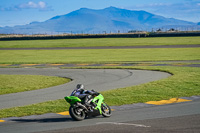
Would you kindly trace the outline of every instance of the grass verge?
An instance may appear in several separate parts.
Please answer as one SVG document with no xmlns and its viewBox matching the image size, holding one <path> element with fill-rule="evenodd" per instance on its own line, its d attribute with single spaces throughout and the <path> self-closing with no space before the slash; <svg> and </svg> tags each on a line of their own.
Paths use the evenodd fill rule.
<svg viewBox="0 0 200 133">
<path fill-rule="evenodd" d="M 200 83 L 200 69 L 198 68 L 186 67 L 159 67 L 155 66 L 153 67 L 147 66 L 143 67 L 139 66 L 141 67 L 105 67 L 103 68 L 136 69 L 155 70 L 168 72 L 174 74 L 174 75 L 168 78 L 157 81 L 155 81 L 140 85 L 125 88 L 121 88 L 113 90 L 101 92 L 104 95 L 106 103 L 110 105 L 110 106 L 117 105 L 129 104 L 145 102 L 155 100 L 159 100 L 168 99 L 176 97 L 190 96 L 195 95 L 200 95 L 200 87 L 199 89 Z M 0 110 L 0 118 L 2 118 L 16 116 L 16 117 L 30 115 L 37 115 L 47 113 L 55 113 L 64 111 L 68 110 L 69 106 L 65 101 L 64 99 L 60 99 L 60 100 L 44 102 L 44 103 L 35 104 L 22 107 L 17 107 L 8 109 L 4 109 Z M 92 67 L 95 68 L 101 68 L 99 67 Z"/>
<path fill-rule="evenodd" d="M 155 81 L 148 83 L 136 86 L 118 89 L 108 91 L 104 92 L 103 93 L 106 98 L 107 103 L 109 103 L 109 105 L 119 105 L 137 103 L 143 103 L 149 101 L 157 101 L 165 99 L 175 98 L 187 96 L 200 95 L 200 87 L 199 89 L 200 83 L 199 84 L 200 76 L 200 69 L 198 68 L 186 67 L 135 67 L 133 68 L 142 69 L 155 70 L 169 72 L 173 74 L 174 75 L 166 79 L 158 80 L 160 81 Z"/>
<path fill-rule="evenodd" d="M 26 91 L 35 90 L 45 88 L 62 84 L 66 83 L 70 81 L 70 79 L 58 77 L 52 76 L 33 75 L 0 75 L 0 95 L 5 94 L 21 92 Z"/>
<path fill-rule="evenodd" d="M 119 63 L 123 62 L 144 61 L 159 61 L 166 60 L 164 61 L 177 60 L 199 60 L 200 58 L 200 48 L 158 48 L 156 49 L 96 49 L 90 50 L 90 49 L 68 50 L 13 50 L 0 50 L 0 63 L 3 64 L 37 64 L 62 63 L 111 63 L 115 62 Z"/>
<path fill-rule="evenodd" d="M 76 39 L 64 39 L 44 40 L 33 40 L 13 41 L 0 41 L 0 48 L 27 48 L 46 47 L 89 47 L 108 46 L 133 46 L 152 45 L 183 45 L 196 44 L 200 44 L 200 38 L 198 37 L 158 37 L 154 38 L 104 38 Z"/>
</svg>

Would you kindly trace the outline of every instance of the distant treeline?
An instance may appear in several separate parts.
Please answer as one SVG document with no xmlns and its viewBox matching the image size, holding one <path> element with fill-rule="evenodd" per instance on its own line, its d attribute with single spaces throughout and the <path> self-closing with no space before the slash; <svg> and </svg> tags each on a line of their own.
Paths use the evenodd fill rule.
<svg viewBox="0 0 200 133">
<path fill-rule="evenodd" d="M 132 38 L 149 37 L 175 37 L 192 36 L 200 36 L 200 31 L 189 31 L 185 32 L 181 31 L 183 32 L 143 32 L 129 33 L 107 34 L 69 34 L 51 35 L 6 35 L 4 34 L 0 35 L 0 39 L 1 41 L 6 40 L 6 41 L 13 40 L 37 40 L 54 39 L 73 39 L 90 38 Z"/>
</svg>

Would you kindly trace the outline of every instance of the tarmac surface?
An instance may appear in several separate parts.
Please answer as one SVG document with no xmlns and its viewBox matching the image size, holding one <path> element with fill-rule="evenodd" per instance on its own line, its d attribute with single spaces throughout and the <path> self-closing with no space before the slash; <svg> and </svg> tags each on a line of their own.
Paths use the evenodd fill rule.
<svg viewBox="0 0 200 133">
<path fill-rule="evenodd" d="M 30 67 L 45 68 L 43 67 L 65 68 L 82 67 L 91 67 L 108 66 L 127 66 L 125 67 L 132 66 L 168 66 L 185 67 L 200 67 L 200 60 L 187 60 L 183 61 L 165 61 L 149 62 L 140 62 L 124 63 L 115 63 L 99 64 L 89 64 L 85 63 L 79 64 L 0 64 L 0 67 Z"/>
<path fill-rule="evenodd" d="M 200 115 L 198 114 L 193 114 L 195 115 L 180 116 L 164 118 L 149 119 L 147 120 L 130 121 L 121 123 L 113 122 L 104 122 L 98 123 L 95 125 L 81 127 L 73 128 L 68 128 L 57 130 L 50 131 L 38 132 L 36 133 L 78 133 L 82 132 L 89 133 L 95 132 L 96 133 L 103 133 L 101 132 L 110 133 L 173 133 L 197 133 L 199 132 L 200 124 L 199 125 Z M 141 124 L 134 124 L 136 123 L 143 123 Z"/>
<path fill-rule="evenodd" d="M 165 78 L 166 78 L 172 75 L 163 72 L 153 71 L 138 70 L 118 69 L 65 69 L 53 68 L 55 69 L 49 68 L 0 68 L 0 74 L 4 74 L 33 75 L 42 75 L 51 76 L 66 77 L 74 80 L 66 84 L 61 85 L 39 90 L 29 91 L 17 93 L 1 95 L 0 96 L 1 105 L 0 103 L 0 109 L 27 105 L 52 100 L 61 99 L 65 97 L 66 95 L 70 95 L 78 83 L 81 83 L 85 85 L 86 89 L 91 90 L 93 89 L 99 92 L 111 89 L 126 87 L 140 84 Z"/>
<path fill-rule="evenodd" d="M 118 109 L 112 112 L 112 116 L 108 118 L 105 118 L 101 116 L 86 119 L 82 121 L 73 121 L 69 116 L 54 114 L 48 114 L 36 116 L 31 116 L 16 118 L 15 117 L 6 119 L 5 118 L 6 122 L 0 123 L 0 131 L 3 133 L 56 133 L 79 133 L 77 132 L 90 133 L 96 132 L 98 133 L 102 132 L 109 133 L 119 133 L 123 132 L 132 133 L 132 132 L 147 133 L 151 132 L 160 133 L 178 132 L 182 133 L 199 133 L 200 129 L 200 97 L 196 96 L 197 97 L 191 97 L 192 101 L 190 102 L 176 103 L 172 104 L 160 105 L 159 106 L 143 104 L 129 105 L 129 107 L 125 107 Z"/>
</svg>

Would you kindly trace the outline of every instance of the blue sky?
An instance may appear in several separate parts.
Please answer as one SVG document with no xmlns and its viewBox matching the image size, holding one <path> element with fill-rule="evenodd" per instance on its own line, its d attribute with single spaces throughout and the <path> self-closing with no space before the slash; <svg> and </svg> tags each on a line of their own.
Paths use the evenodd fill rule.
<svg viewBox="0 0 200 133">
<path fill-rule="evenodd" d="M 170 18 L 175 18 L 188 21 L 196 22 L 200 22 L 200 0 L 1 0 L 0 5 L 0 27 L 9 26 L 22 25 L 27 24 L 34 21 L 38 21 L 41 22 L 51 18 L 58 15 L 63 15 L 73 11 L 81 8 L 102 9 L 111 6 L 127 9 L 134 10 L 143 10 L 159 15 Z"/>
</svg>

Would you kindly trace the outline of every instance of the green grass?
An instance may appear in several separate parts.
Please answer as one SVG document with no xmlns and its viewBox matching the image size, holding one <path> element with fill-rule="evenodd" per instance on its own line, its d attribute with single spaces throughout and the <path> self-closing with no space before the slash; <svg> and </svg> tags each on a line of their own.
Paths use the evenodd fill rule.
<svg viewBox="0 0 200 133">
<path fill-rule="evenodd" d="M 51 76 L 32 75 L 31 75 L 0 75 L 0 95 L 5 94 L 21 92 L 26 91 L 34 90 L 51 87 L 52 86 L 54 86 L 66 83 L 70 81 L 70 79 L 57 77 Z"/>
<path fill-rule="evenodd" d="M 136 86 L 124 88 L 113 90 L 107 91 L 103 93 L 106 98 L 107 103 L 110 105 L 119 105 L 137 103 L 143 103 L 149 101 L 157 101 L 165 99 L 166 100 L 171 99 L 169 98 L 187 97 L 195 95 L 200 95 L 200 87 L 199 89 L 200 83 L 200 69 L 198 68 L 182 67 L 134 67 L 136 68 L 140 68 L 154 70 L 161 70 L 169 72 L 174 74 L 174 75 L 166 79 L 158 80 L 160 81 L 155 81 L 148 83 Z"/>
<path fill-rule="evenodd" d="M 43 47 L 88 47 L 107 46 L 133 46 L 152 45 L 183 45 L 196 44 L 200 44 L 200 37 L 157 37 L 155 38 L 108 38 L 80 39 L 67 39 L 47 40 L 33 40 L 13 41 L 0 41 L 0 48 L 24 48 Z"/>
<path fill-rule="evenodd" d="M 158 48 L 156 49 L 96 49 L 88 50 L 90 49 L 78 50 L 14 50 L 16 51 L 10 50 L 0 50 L 0 64 L 36 64 L 57 63 L 111 63 L 116 62 L 120 63 L 124 62 L 143 61 L 152 61 L 173 60 L 199 60 L 200 58 L 200 48 L 168 48 L 170 49 L 164 48 Z"/>
<path fill-rule="evenodd" d="M 110 106 L 117 105 L 130 104 L 137 103 L 141 103 L 154 100 L 159 100 L 168 99 L 176 97 L 191 96 L 196 95 L 200 95 L 200 87 L 199 89 L 200 83 L 200 69 L 198 68 L 184 67 L 106 67 L 108 68 L 112 68 L 135 69 L 141 69 L 156 70 L 168 72 L 169 72 L 175 75 L 168 78 L 157 81 L 155 81 L 140 85 L 125 88 L 121 88 L 102 92 L 105 98 L 106 103 L 110 105 Z M 44 102 L 44 103 L 30 105 L 22 107 L 17 107 L 8 109 L 4 109 L 0 110 L 0 118 L 10 117 L 15 116 L 17 117 L 22 116 L 49 113 L 55 113 L 64 111 L 68 110 L 69 106 L 65 100 L 64 99 L 60 99 L 60 100 Z"/>
<path fill-rule="evenodd" d="M 139 61 L 151 61 L 174 60 L 200 60 L 200 48 L 178 48 L 164 49 L 160 48 L 158 49 L 104 49 L 96 50 L 98 49 L 88 50 L 89 49 L 81 50 L 7 50 L 0 50 L 0 64 L 29 64 L 36 63 L 34 64 L 47 63 L 118 63 Z M 156 66 L 152 67 L 148 66 L 144 67 L 140 66 L 141 67 L 98 67 L 101 68 L 108 68 L 131 69 L 143 69 L 163 71 L 173 73 L 174 75 L 168 78 L 136 86 L 101 92 L 105 97 L 105 101 L 110 105 L 119 105 L 137 103 L 158 100 L 169 99 L 175 97 L 179 97 L 196 95 L 200 95 L 200 69 L 192 67 L 168 67 L 170 66 L 160 67 Z M 42 40 L 20 41 L 0 41 L 0 47 L 8 47 L 12 48 L 27 47 L 62 47 L 107 46 L 124 46 L 147 45 L 175 45 L 196 44 L 200 44 L 200 37 L 168 37 L 166 38 L 113 38 L 91 39 L 74 39 L 52 40 Z M 48 113 L 53 112 L 51 113 L 61 112 L 67 110 L 69 106 L 64 99 L 60 99 L 60 100 L 44 102 L 44 103 L 30 105 L 26 106 L 0 110 L 0 118 L 16 116 L 16 117 L 30 115 Z"/>
<path fill-rule="evenodd" d="M 16 117 L 32 115 L 37 115 L 46 113 L 50 113 L 61 112 L 64 110 L 68 110 L 66 109 L 70 106 L 64 101 L 64 99 L 60 100 L 50 101 L 47 102 L 35 104 L 30 105 L 21 107 L 17 107 L 6 109 L 4 109 L 0 110 L 0 118 L 12 117 Z"/>
</svg>

